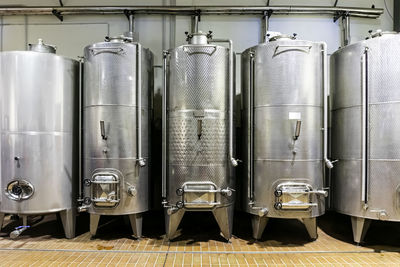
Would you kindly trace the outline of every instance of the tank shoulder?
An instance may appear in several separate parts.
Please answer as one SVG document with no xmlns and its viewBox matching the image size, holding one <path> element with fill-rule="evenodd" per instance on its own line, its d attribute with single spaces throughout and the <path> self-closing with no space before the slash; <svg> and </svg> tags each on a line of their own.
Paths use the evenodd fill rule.
<svg viewBox="0 0 400 267">
<path fill-rule="evenodd" d="M 6 55 L 13 56 L 11 55 L 18 56 L 24 56 L 22 57 L 31 56 L 36 56 L 51 57 L 60 59 L 65 61 L 70 62 L 73 64 L 78 64 L 78 60 L 64 56 L 56 54 L 50 53 L 45 53 L 30 51 L 3 51 L 5 52 L 0 52 L 0 56 L 8 56 Z"/>
</svg>

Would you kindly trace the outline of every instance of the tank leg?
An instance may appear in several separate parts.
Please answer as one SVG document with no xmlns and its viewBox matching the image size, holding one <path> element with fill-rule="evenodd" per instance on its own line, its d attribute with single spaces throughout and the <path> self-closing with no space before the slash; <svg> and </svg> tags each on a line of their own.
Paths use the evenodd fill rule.
<svg viewBox="0 0 400 267">
<path fill-rule="evenodd" d="M 257 240 L 261 239 L 261 237 L 269 219 L 269 218 L 265 216 L 261 217 L 257 215 L 252 215 L 251 221 L 252 220 L 253 238 Z"/>
<path fill-rule="evenodd" d="M 213 214 L 220 228 L 222 234 L 224 238 L 228 240 L 231 238 L 232 234 L 233 221 L 234 205 L 229 205 L 229 206 L 213 209 Z"/>
<path fill-rule="evenodd" d="M 94 214 L 90 214 L 90 233 L 92 237 L 96 235 L 97 230 L 100 218 L 100 215 Z"/>
<path fill-rule="evenodd" d="M 351 219 L 352 227 L 354 242 L 357 242 L 355 243 L 360 244 L 363 240 L 368 229 L 370 225 L 371 221 L 370 219 L 367 219 L 359 217 L 352 216 Z"/>
<path fill-rule="evenodd" d="M 181 221 L 185 212 L 185 210 L 184 209 L 180 209 L 172 213 L 173 214 L 168 214 L 168 210 L 166 208 L 165 212 L 165 216 L 166 234 L 167 238 L 170 240 L 174 239 L 176 236 L 176 232 Z"/>
<path fill-rule="evenodd" d="M 317 229 L 317 225 L 316 218 L 302 218 L 303 222 L 309 235 L 312 240 L 316 240 L 318 238 Z"/>
<path fill-rule="evenodd" d="M 130 222 L 133 233 L 133 235 L 137 238 L 141 238 L 142 234 L 142 218 L 143 218 L 141 213 L 137 213 L 139 214 L 130 214 L 129 217 Z"/>
<path fill-rule="evenodd" d="M 0 231 L 3 227 L 3 225 L 5 214 L 6 213 L 0 213 Z"/>
<path fill-rule="evenodd" d="M 66 238 L 69 239 L 71 239 L 75 237 L 75 233 L 76 217 L 76 213 L 74 208 L 70 209 L 69 209 L 62 211 L 59 213 L 60 215 L 64 230 Z"/>
<path fill-rule="evenodd" d="M 22 225 L 24 226 L 28 226 L 28 216 L 26 215 L 22 215 L 22 219 L 23 223 Z"/>
</svg>

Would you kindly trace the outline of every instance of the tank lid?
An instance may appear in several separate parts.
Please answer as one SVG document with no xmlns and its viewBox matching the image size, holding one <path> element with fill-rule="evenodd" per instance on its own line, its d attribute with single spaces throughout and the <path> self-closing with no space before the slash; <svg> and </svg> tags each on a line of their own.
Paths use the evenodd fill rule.
<svg viewBox="0 0 400 267">
<path fill-rule="evenodd" d="M 44 53 L 51 53 L 55 54 L 56 52 L 56 46 L 47 44 L 44 43 L 42 39 L 38 39 L 38 43 L 36 44 L 29 44 L 28 47 L 29 47 L 29 51 L 39 52 Z"/>
<path fill-rule="evenodd" d="M 293 35 L 283 34 L 279 34 L 281 33 L 277 34 L 269 38 L 269 40 L 270 42 L 280 40 L 286 39 L 291 40 L 295 40 L 297 35 L 296 33 L 293 33 Z M 268 35 L 267 33 L 267 37 L 269 37 Z"/>
<path fill-rule="evenodd" d="M 383 31 L 380 29 L 379 29 L 374 32 L 375 31 L 369 30 L 369 32 L 370 36 L 366 37 L 366 39 L 374 38 L 384 36 L 382 35 L 398 34 L 397 32 L 393 31 Z"/>
<path fill-rule="evenodd" d="M 191 33 L 185 32 L 185 33 L 187 37 L 186 41 L 190 44 L 196 44 L 200 45 L 204 44 L 208 44 L 208 39 L 212 38 L 212 31 L 209 31 L 209 33 L 204 33 L 201 31 L 195 33 Z"/>
</svg>

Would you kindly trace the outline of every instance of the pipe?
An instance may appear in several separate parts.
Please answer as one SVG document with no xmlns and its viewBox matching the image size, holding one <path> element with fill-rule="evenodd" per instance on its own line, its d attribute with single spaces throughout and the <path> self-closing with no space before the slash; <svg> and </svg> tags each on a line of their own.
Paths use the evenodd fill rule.
<svg viewBox="0 0 400 267">
<path fill-rule="evenodd" d="M 351 41 L 350 38 L 350 16 L 347 14 L 346 14 L 342 16 L 342 20 L 343 34 L 343 42 L 344 46 L 345 46 L 349 45 Z"/>
<path fill-rule="evenodd" d="M 383 13 L 383 9 L 379 8 L 366 8 L 344 7 L 314 6 L 71 6 L 67 7 L 34 6 L 30 7 L 0 7 L 0 16 L 23 15 L 53 15 L 53 10 L 56 10 L 61 15 L 67 15 L 112 14 L 124 14 L 127 10 L 136 14 L 189 15 L 196 15 L 199 11 L 203 15 L 217 15 L 236 14 L 259 15 L 269 11 L 277 15 L 300 14 L 311 14 L 320 15 L 324 14 L 335 15 L 339 13 L 348 13 L 348 16 L 368 18 L 377 18 Z"/>
<path fill-rule="evenodd" d="M 323 87 L 324 101 L 323 99 L 324 104 L 323 111 L 324 111 L 323 116 L 324 117 L 323 124 L 323 149 L 324 163 L 328 169 L 329 169 L 333 168 L 333 164 L 328 158 L 328 94 L 329 90 L 328 85 L 328 74 L 327 53 L 327 47 L 326 43 L 322 43 L 322 51 L 323 57 L 322 55 L 323 65 Z"/>
<path fill-rule="evenodd" d="M 394 15 L 393 19 L 394 23 L 394 31 L 399 32 L 400 32 L 400 1 L 395 1 L 397 0 L 394 1 L 394 10 L 393 8 Z"/>
<path fill-rule="evenodd" d="M 234 130 L 233 113 L 234 113 L 233 106 L 235 92 L 234 91 L 234 71 L 233 60 L 234 53 L 233 48 L 233 44 L 232 40 L 228 39 L 213 39 L 209 41 L 211 42 L 218 43 L 228 43 L 229 45 L 229 100 L 229 159 L 231 163 L 234 167 L 238 166 L 238 160 L 234 158 L 233 145 L 234 140 L 233 139 L 233 128 Z"/>
<path fill-rule="evenodd" d="M 198 33 L 199 31 L 198 25 L 199 21 L 199 16 L 197 15 L 196 14 L 193 18 L 193 24 L 192 33 Z"/>
<path fill-rule="evenodd" d="M 368 145 L 367 147 L 368 141 L 368 83 L 368 47 L 365 47 L 364 52 L 362 58 L 362 70 L 361 68 L 362 76 L 362 146 L 361 144 L 362 150 L 362 182 L 361 198 L 362 202 L 366 205 L 368 201 L 367 192 L 368 163 Z"/>
<path fill-rule="evenodd" d="M 132 33 L 134 32 L 134 17 L 132 13 L 131 14 L 130 13 L 128 17 L 129 21 L 129 32 Z"/>
<path fill-rule="evenodd" d="M 254 73 L 254 52 L 252 51 L 249 56 L 250 56 L 250 68 L 249 79 L 250 81 L 248 97 L 248 106 L 249 126 L 250 132 L 249 136 L 250 142 L 248 150 L 249 178 L 248 176 L 249 184 L 249 198 L 250 202 L 249 205 L 254 205 L 254 159 L 253 155 L 254 151 L 254 84 L 255 80 Z"/>
<path fill-rule="evenodd" d="M 269 24 L 269 20 L 270 16 L 269 12 L 264 12 L 263 18 L 264 26 L 264 34 L 263 38 L 264 42 L 267 42 L 268 41 L 267 34 L 268 36 Z"/>
<path fill-rule="evenodd" d="M 83 144 L 82 140 L 83 122 L 82 114 L 83 114 L 82 110 L 83 98 L 83 67 L 84 60 L 82 56 L 79 61 L 79 85 L 78 89 L 79 99 L 78 101 L 79 105 L 78 109 L 79 109 L 79 115 L 78 139 L 79 146 L 78 150 L 79 152 L 78 161 L 79 159 L 78 168 L 79 173 L 78 176 L 79 181 L 78 190 L 79 190 L 78 195 L 78 202 L 81 202 L 83 199 L 83 190 L 82 186 L 83 184 L 82 177 L 83 173 L 82 162 L 82 148 Z"/>
<path fill-rule="evenodd" d="M 141 121 L 142 115 L 142 98 L 141 94 L 142 90 L 142 65 L 141 61 L 142 57 L 142 48 L 141 44 L 137 43 L 137 110 L 138 108 L 137 115 L 137 150 L 138 148 L 137 154 L 138 162 L 140 167 L 144 167 L 146 165 L 145 160 L 142 156 L 142 125 Z"/>
<path fill-rule="evenodd" d="M 167 119 L 167 57 L 169 53 L 166 49 L 163 52 L 163 80 L 162 103 L 162 193 L 163 203 L 166 204 L 166 186 L 167 172 L 166 174 L 167 149 L 166 145 L 167 139 L 166 127 L 167 127 L 166 121 Z"/>
</svg>

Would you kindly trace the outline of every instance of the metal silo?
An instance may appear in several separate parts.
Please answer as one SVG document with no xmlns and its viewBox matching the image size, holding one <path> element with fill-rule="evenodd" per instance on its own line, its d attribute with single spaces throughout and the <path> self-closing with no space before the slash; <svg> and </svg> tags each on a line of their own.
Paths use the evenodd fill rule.
<svg viewBox="0 0 400 267">
<path fill-rule="evenodd" d="M 360 244 L 372 220 L 400 221 L 400 137 L 397 126 L 400 115 L 400 93 L 399 89 L 400 81 L 400 37 L 398 33 L 377 31 L 366 40 L 349 45 L 335 52 L 331 57 L 332 125 L 332 157 L 338 160 L 332 175 L 333 190 L 334 194 L 333 201 L 334 208 L 339 212 L 351 216 L 353 231 L 354 241 Z"/>
<path fill-rule="evenodd" d="M 246 211 L 252 214 L 253 238 L 260 239 L 269 218 L 296 218 L 303 221 L 311 238 L 317 238 L 316 217 L 325 213 L 325 197 L 327 193 L 324 189 L 324 165 L 332 166 L 327 157 L 327 76 L 326 43 L 296 40 L 295 36 L 277 35 L 265 42 L 246 50 L 242 55 L 243 121 L 243 151 L 244 167 L 243 204 Z"/>
<path fill-rule="evenodd" d="M 140 238 L 142 227 L 142 213 L 149 209 L 150 135 L 151 97 L 153 80 L 153 54 L 127 35 L 113 38 L 106 38 L 105 42 L 96 43 L 88 46 L 84 49 L 83 94 L 83 188 L 84 194 L 82 210 L 87 210 L 90 214 L 90 234 L 95 236 L 101 215 L 129 215 L 130 222 L 135 236 Z"/>
<path fill-rule="evenodd" d="M 39 38 L 39 44 L 30 45 L 30 51 L 0 52 L 1 127 L 1 183 L 2 189 L 0 211 L 0 222 L 2 226 L 4 214 L 17 214 L 23 218 L 23 226 L 10 235 L 15 237 L 28 227 L 27 215 L 39 215 L 59 212 L 61 217 L 67 239 L 75 236 L 76 187 L 78 183 L 78 162 L 76 154 L 78 150 L 78 118 L 79 65 L 78 61 L 55 55 L 55 47 L 46 45 Z"/>
<path fill-rule="evenodd" d="M 168 238 L 172 239 L 183 216 L 186 211 L 212 211 L 224 237 L 228 240 L 231 236 L 233 213 L 235 178 L 233 166 L 237 166 L 237 160 L 233 159 L 234 147 L 233 103 L 234 93 L 234 54 L 231 41 L 212 39 L 211 34 L 198 33 L 188 34 L 188 44 L 164 52 L 163 136 L 163 183 L 162 190 L 163 202 L 166 212 L 166 230 Z M 228 42 L 229 48 L 213 44 L 213 42 Z"/>
</svg>

